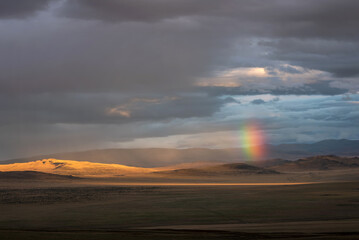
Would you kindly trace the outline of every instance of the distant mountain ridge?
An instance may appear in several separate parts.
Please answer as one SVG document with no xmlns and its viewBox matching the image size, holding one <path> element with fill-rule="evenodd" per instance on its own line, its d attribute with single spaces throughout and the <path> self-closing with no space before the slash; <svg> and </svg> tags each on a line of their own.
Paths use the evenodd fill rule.
<svg viewBox="0 0 359 240">
<path fill-rule="evenodd" d="M 179 164 L 197 162 L 220 162 L 227 163 L 244 162 L 249 160 L 245 155 L 243 149 L 238 148 L 222 149 L 191 148 L 187 149 L 150 148 L 149 148 L 141 149 L 105 149 L 76 152 L 49 154 L 24 158 L 13 159 L 4 161 L 0 161 L 0 165 L 3 164 L 28 162 L 43 159 L 53 158 L 58 159 L 70 159 L 78 161 L 85 161 L 101 163 L 119 164 L 137 167 L 161 167 Z M 325 140 L 310 144 L 294 144 L 266 145 L 267 153 L 262 159 L 272 159 L 277 158 L 290 160 L 317 155 L 359 156 L 359 140 L 353 140 L 342 139 L 338 140 Z"/>
<path fill-rule="evenodd" d="M 270 155 L 277 155 L 281 158 L 286 158 L 279 155 L 300 155 L 304 156 L 317 155 L 333 155 L 350 156 L 354 156 L 359 155 L 359 140 L 354 140 L 340 139 L 338 140 L 325 140 L 310 144 L 282 144 L 275 146 L 270 146 Z M 290 156 L 288 159 L 292 159 Z"/>
<path fill-rule="evenodd" d="M 335 170 L 355 168 L 359 168 L 359 157 L 343 157 L 332 155 L 326 155 L 322 156 L 314 156 L 302 159 L 299 159 L 295 161 L 283 161 L 277 160 L 279 164 L 272 163 L 272 166 L 266 166 L 270 169 L 273 169 L 277 171 L 285 172 L 298 171 L 314 171 L 331 170 Z"/>
</svg>

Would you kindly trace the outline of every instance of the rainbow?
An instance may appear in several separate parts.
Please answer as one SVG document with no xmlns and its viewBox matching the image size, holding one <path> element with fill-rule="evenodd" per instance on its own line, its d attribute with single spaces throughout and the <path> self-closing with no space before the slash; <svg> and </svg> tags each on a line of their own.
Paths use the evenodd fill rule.
<svg viewBox="0 0 359 240">
<path fill-rule="evenodd" d="M 246 122 L 241 125 L 239 132 L 239 136 L 240 146 L 243 150 L 245 157 L 249 160 L 256 160 L 261 159 L 264 157 L 265 153 L 265 137 L 263 132 L 261 129 L 259 124 L 255 121 L 249 121 L 251 122 Z"/>
</svg>

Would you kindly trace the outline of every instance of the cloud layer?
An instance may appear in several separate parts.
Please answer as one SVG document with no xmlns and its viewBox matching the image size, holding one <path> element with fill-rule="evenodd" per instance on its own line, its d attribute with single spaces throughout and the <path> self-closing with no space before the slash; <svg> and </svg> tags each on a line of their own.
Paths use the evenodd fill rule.
<svg viewBox="0 0 359 240">
<path fill-rule="evenodd" d="M 167 137 L 175 141 L 177 134 L 190 134 L 187 138 L 182 137 L 179 146 L 189 146 L 191 134 L 211 134 L 217 131 L 233 131 L 240 122 L 252 118 L 262 118 L 251 114 L 259 109 L 271 116 L 278 116 L 276 130 L 270 130 L 271 122 L 264 121 L 274 142 L 296 141 L 303 142 L 345 136 L 348 131 L 357 132 L 352 121 L 355 117 L 355 100 L 338 104 L 337 99 L 346 96 L 356 99 L 359 88 L 359 33 L 356 29 L 359 23 L 359 2 L 354 0 L 320 0 L 314 1 L 304 0 L 222 0 L 170 0 L 137 1 L 123 0 L 30 0 L 18 2 L 3 0 L 0 4 L 0 107 L 1 114 L 0 127 L 3 132 L 0 141 L 6 147 L 0 158 L 42 152 L 41 148 L 31 150 L 31 145 L 35 142 L 41 143 L 45 152 L 114 145 L 139 139 L 141 144 L 148 138 Z M 289 123 L 307 114 L 312 114 L 305 127 L 288 130 Z M 315 100 L 317 96 L 328 98 L 327 114 L 316 111 L 319 103 Z M 281 100 L 297 96 L 296 106 L 304 106 L 299 110 L 294 111 L 290 102 Z M 316 134 L 308 135 L 308 131 L 318 125 L 322 128 Z M 300 112 L 295 118 L 285 118 L 294 112 Z M 311 97 L 312 101 L 307 102 L 300 96 Z M 293 132 L 292 136 L 283 133 L 284 129 Z"/>
</svg>

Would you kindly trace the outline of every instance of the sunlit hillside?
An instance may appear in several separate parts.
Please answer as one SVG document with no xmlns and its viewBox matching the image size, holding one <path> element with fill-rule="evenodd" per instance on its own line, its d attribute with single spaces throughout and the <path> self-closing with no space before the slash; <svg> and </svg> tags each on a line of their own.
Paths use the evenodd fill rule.
<svg viewBox="0 0 359 240">
<path fill-rule="evenodd" d="M 55 174 L 68 175 L 78 176 L 85 177 L 105 177 L 127 175 L 147 173 L 155 171 L 155 169 L 148 168 L 132 167 L 123 165 L 115 164 L 107 164 L 97 163 L 82 161 L 65 160 L 51 159 L 45 159 L 24 163 L 17 163 L 4 165 L 0 165 L 0 171 L 36 171 Z"/>
</svg>

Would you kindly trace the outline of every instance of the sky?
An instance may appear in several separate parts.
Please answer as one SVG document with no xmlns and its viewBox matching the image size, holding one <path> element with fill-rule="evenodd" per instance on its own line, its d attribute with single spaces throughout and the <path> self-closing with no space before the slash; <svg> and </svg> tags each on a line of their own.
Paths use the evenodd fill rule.
<svg viewBox="0 0 359 240">
<path fill-rule="evenodd" d="M 243 127 L 254 122 L 268 144 L 310 143 L 326 139 L 359 139 L 359 14 L 359 0 L 173 0 L 30 0 L 22 1 L 0 0 L 0 159 L 4 159 L 50 153 L 105 148 L 134 148 L 161 147 L 180 148 L 201 147 L 216 148 L 241 147 L 240 137 Z"/>
</svg>

